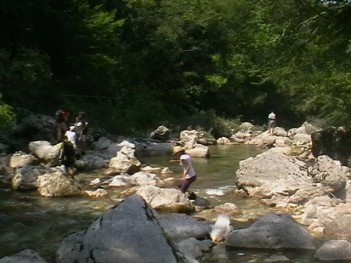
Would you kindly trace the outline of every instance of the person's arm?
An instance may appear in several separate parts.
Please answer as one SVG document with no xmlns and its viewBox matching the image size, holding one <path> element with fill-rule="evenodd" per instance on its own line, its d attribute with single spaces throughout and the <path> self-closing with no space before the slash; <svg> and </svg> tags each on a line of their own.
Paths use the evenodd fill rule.
<svg viewBox="0 0 351 263">
<path fill-rule="evenodd" d="M 170 163 L 173 163 L 178 162 L 179 163 L 180 162 L 179 159 L 172 159 L 171 158 Z"/>
<path fill-rule="evenodd" d="M 185 180 L 186 178 L 186 176 L 189 172 L 190 167 L 187 161 L 188 160 L 182 159 L 181 161 L 183 165 L 184 169 L 182 179 L 180 180 Z"/>
</svg>

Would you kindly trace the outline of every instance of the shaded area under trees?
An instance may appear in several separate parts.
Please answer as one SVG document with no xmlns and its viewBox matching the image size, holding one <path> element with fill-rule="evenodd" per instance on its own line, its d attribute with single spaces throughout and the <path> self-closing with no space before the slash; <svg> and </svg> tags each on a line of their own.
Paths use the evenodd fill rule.
<svg viewBox="0 0 351 263">
<path fill-rule="evenodd" d="M 205 112 L 211 117 L 246 120 L 262 124 L 271 109 L 275 110 L 285 126 L 299 124 L 310 116 L 321 118 L 334 125 L 350 124 L 349 112 L 351 107 L 350 46 L 350 30 L 351 4 L 347 1 L 329 1 L 263 0 L 254 2 L 246 0 L 199 1 L 143 0 L 89 0 L 17 1 L 3 0 L 0 5 L 0 66 L 1 92 L 5 105 L 27 108 L 40 113 L 51 114 L 61 105 L 73 113 L 84 109 L 95 124 L 117 133 L 125 133 L 151 129 L 160 123 L 181 125 L 188 116 Z"/>
</svg>

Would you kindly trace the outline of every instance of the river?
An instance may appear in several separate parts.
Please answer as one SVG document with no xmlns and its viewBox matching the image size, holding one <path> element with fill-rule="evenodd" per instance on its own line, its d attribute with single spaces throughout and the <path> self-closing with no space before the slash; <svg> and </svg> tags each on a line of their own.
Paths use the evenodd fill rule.
<svg viewBox="0 0 351 263">
<path fill-rule="evenodd" d="M 35 250 L 50 263 L 55 263 L 55 253 L 61 241 L 66 235 L 83 229 L 91 224 L 93 220 L 101 216 L 103 212 L 116 203 L 119 198 L 118 193 L 107 199 L 96 199 L 85 197 L 43 198 L 35 191 L 14 191 L 1 182 L 0 189 L 0 258 L 11 255 L 28 248 Z M 190 187 L 196 194 L 207 199 L 214 205 L 222 204 L 226 202 L 231 202 L 237 205 L 243 212 L 236 220 L 244 220 L 271 212 L 271 208 L 261 205 L 258 200 L 236 198 L 228 193 L 234 189 L 235 172 L 239 166 L 239 161 L 255 156 L 264 150 L 252 146 L 238 145 L 229 146 L 210 146 L 211 158 L 194 158 L 193 162 L 198 174 L 198 180 Z M 212 254 L 201 261 L 201 263 L 225 263 L 234 262 L 238 263 L 251 262 L 263 262 L 271 253 L 266 251 L 227 249 L 222 245 L 218 245 Z M 152 167 L 168 167 L 174 172 L 173 177 L 181 177 L 181 169 L 179 165 L 169 163 L 171 155 L 162 155 L 160 156 L 143 156 L 137 157 L 141 162 Z M 305 263 L 314 261 L 309 253 L 295 253 L 290 251 L 283 254 L 295 262 Z M 96 173 L 78 174 L 77 180 L 85 181 L 89 178 L 95 178 L 102 174 L 97 171 Z"/>
</svg>

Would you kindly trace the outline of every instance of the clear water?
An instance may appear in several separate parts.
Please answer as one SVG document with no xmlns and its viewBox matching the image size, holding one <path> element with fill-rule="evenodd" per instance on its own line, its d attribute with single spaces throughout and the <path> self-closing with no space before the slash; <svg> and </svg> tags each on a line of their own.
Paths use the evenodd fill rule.
<svg viewBox="0 0 351 263">
<path fill-rule="evenodd" d="M 40 197 L 36 191 L 27 191 L 21 192 L 11 190 L 8 185 L 0 184 L 0 258 L 14 254 L 24 249 L 33 249 L 49 262 L 55 262 L 55 253 L 61 241 L 66 235 L 83 229 L 91 224 L 93 220 L 101 216 L 104 211 L 115 204 L 119 198 L 118 191 L 111 193 L 112 198 L 104 199 L 96 199 L 85 197 L 48 198 Z M 239 168 L 239 161 L 258 154 L 264 150 L 252 146 L 236 145 L 229 146 L 211 146 L 211 158 L 194 158 L 193 162 L 198 174 L 198 179 L 190 188 L 198 195 L 207 199 L 214 205 L 230 202 L 234 203 L 242 210 L 242 214 L 233 220 L 240 222 L 256 218 L 271 211 L 273 209 L 261 205 L 258 200 L 244 199 L 233 196 L 231 192 L 234 188 L 235 171 Z M 239 263 L 250 262 L 262 262 L 272 254 L 282 253 L 293 262 L 316 262 L 309 253 L 295 252 L 276 252 L 253 250 L 247 250 L 229 249 L 222 245 L 217 245 L 209 255 L 200 261 L 203 263 L 224 263 L 235 262 Z M 168 162 L 173 157 L 169 155 L 160 156 L 141 156 L 137 158 L 144 164 L 154 167 L 168 167 L 175 173 L 171 176 L 181 178 L 181 167 L 177 164 Z M 88 174 L 81 174 L 76 178 L 82 183 L 103 175 L 100 171 Z"/>
</svg>

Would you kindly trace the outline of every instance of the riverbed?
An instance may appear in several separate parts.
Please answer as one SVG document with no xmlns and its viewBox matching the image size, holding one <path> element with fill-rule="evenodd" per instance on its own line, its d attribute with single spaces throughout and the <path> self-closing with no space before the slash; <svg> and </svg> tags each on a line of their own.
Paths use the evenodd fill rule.
<svg viewBox="0 0 351 263">
<path fill-rule="evenodd" d="M 40 196 L 36 191 L 13 191 L 6 185 L 2 183 L 0 187 L 0 258 L 11 255 L 27 248 L 35 250 L 50 263 L 55 263 L 55 253 L 61 241 L 66 235 L 83 229 L 89 225 L 105 211 L 120 200 L 117 192 L 109 198 L 97 199 L 86 197 L 45 198 Z M 265 150 L 254 146 L 238 145 L 230 145 L 226 146 L 210 146 L 211 158 L 194 158 L 193 160 L 198 176 L 197 181 L 191 185 L 191 190 L 198 195 L 210 201 L 213 206 L 227 202 L 235 203 L 243 213 L 234 220 L 245 221 L 256 218 L 272 211 L 272 209 L 261 204 L 258 200 L 236 197 L 230 193 L 235 190 L 235 173 L 239 166 L 239 161 L 255 156 Z M 272 252 L 253 250 L 238 250 L 228 249 L 218 244 L 211 255 L 201 261 L 201 263 L 225 263 L 234 262 L 238 263 L 251 262 L 263 262 Z M 137 156 L 143 164 L 153 167 L 168 167 L 174 172 L 171 176 L 177 178 L 181 178 L 181 168 L 178 164 L 169 162 L 171 155 L 161 155 L 157 156 Z M 285 252 L 293 262 L 314 262 L 309 253 L 300 253 Z M 88 173 L 80 173 L 76 178 L 81 181 L 86 181 L 90 179 L 103 176 L 101 170 Z"/>
</svg>

